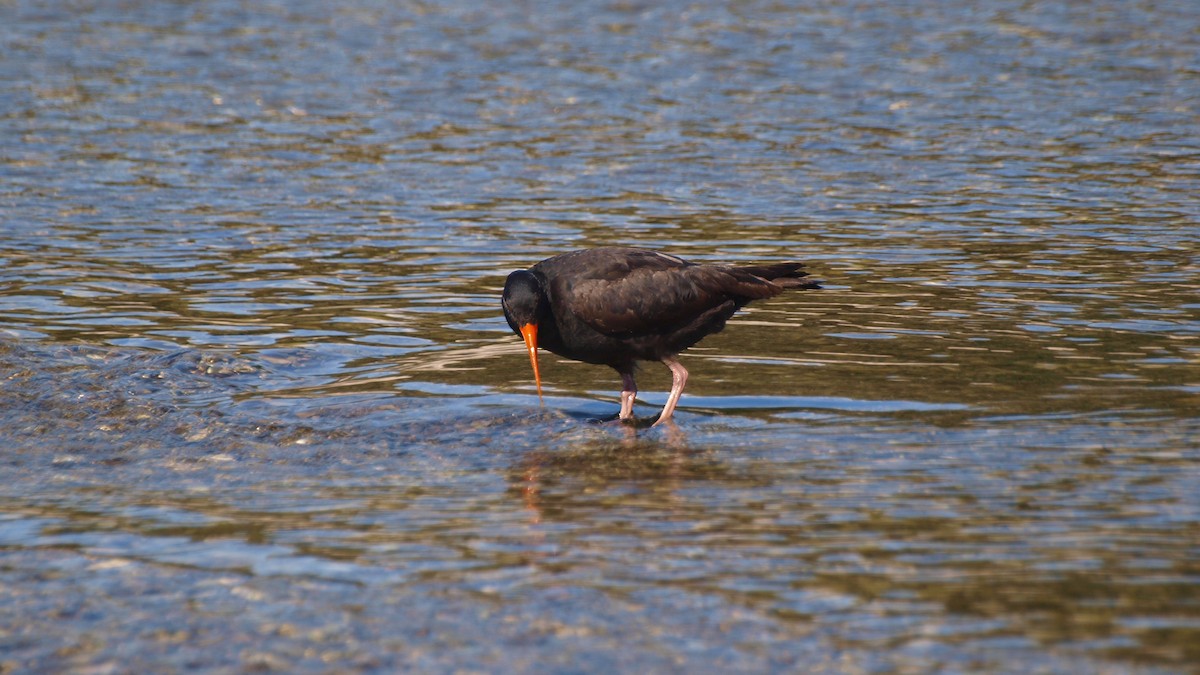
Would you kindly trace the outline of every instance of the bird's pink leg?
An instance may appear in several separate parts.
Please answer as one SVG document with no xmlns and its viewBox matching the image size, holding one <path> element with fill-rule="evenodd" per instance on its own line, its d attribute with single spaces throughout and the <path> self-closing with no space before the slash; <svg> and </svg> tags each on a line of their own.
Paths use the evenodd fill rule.
<svg viewBox="0 0 1200 675">
<path fill-rule="evenodd" d="M 632 418 L 632 412 L 637 390 L 636 383 L 632 372 L 620 372 L 621 376 L 623 389 L 621 393 L 621 405 L 618 419 L 625 420 Z"/>
<path fill-rule="evenodd" d="M 656 426 L 671 418 L 674 410 L 681 396 L 687 381 L 688 373 L 682 364 L 673 356 L 668 356 L 661 360 L 671 370 L 673 381 L 672 388 L 662 412 L 654 424 Z"/>
</svg>

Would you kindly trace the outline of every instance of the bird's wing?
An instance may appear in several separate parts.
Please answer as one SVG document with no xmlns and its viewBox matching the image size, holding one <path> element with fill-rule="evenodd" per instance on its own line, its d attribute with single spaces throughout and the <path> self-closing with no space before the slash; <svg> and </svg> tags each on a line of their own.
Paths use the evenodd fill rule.
<svg viewBox="0 0 1200 675">
<path fill-rule="evenodd" d="M 730 267 L 692 264 L 674 257 L 650 251 L 636 253 L 595 262 L 572 275 L 556 275 L 551 281 L 550 294 L 557 311 L 566 310 L 597 331 L 613 336 L 646 334 L 685 323 L 732 300 L 743 303 L 753 299 L 769 297 L 782 291 L 780 287 L 756 276 Z"/>
</svg>

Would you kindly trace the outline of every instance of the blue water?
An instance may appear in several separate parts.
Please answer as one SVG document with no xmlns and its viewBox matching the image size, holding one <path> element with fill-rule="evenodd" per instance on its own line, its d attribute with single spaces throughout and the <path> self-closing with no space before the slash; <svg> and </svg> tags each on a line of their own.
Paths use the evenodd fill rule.
<svg viewBox="0 0 1200 675">
<path fill-rule="evenodd" d="M 255 3 L 221 0 L 202 3 L 8 3 L 0 16 L 0 672 L 460 672 L 1182 672 L 1200 661 L 1200 497 L 1200 302 L 1199 7 L 1191 3 L 678 3 Z M 620 382 L 614 371 L 542 355 L 545 403 L 538 402 L 526 354 L 501 317 L 498 296 L 506 273 L 568 249 L 613 244 L 651 246 L 702 262 L 805 261 L 825 287 L 756 303 L 681 358 L 691 373 L 675 427 L 611 424 Z M 648 421 L 666 399 L 667 369 L 646 364 L 636 414 Z"/>
</svg>

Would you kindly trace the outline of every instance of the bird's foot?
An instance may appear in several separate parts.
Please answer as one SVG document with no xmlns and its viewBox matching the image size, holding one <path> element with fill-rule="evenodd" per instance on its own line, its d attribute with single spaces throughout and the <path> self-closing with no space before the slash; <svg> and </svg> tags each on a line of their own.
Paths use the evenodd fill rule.
<svg viewBox="0 0 1200 675">
<path fill-rule="evenodd" d="M 632 426 L 638 426 L 643 425 L 648 426 L 654 419 L 646 420 L 640 420 L 634 416 L 630 415 L 622 417 L 618 412 L 610 415 L 593 419 L 588 421 L 597 424 L 605 424 L 615 422 L 619 422 L 625 425 Z"/>
<path fill-rule="evenodd" d="M 625 425 L 633 429 L 641 430 L 651 428 L 657 424 L 657 417 L 643 418 L 637 418 L 632 416 L 624 420 L 622 420 Z"/>
<path fill-rule="evenodd" d="M 634 429 L 644 429 L 655 425 L 657 421 L 658 417 L 648 418 L 639 418 L 632 415 L 622 418 L 618 413 L 606 416 L 589 420 L 590 423 L 597 424 L 608 424 L 618 422 L 622 425 Z"/>
</svg>

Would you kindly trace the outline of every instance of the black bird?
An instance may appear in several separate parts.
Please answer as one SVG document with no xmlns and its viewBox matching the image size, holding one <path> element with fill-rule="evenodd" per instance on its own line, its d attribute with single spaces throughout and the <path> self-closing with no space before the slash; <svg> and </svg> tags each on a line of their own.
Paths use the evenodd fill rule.
<svg viewBox="0 0 1200 675">
<path fill-rule="evenodd" d="M 737 267 L 693 263 L 672 255 L 641 248 L 605 247 L 575 251 L 546 259 L 525 270 L 513 271 L 507 278 L 501 299 L 508 325 L 523 338 L 529 354 L 540 399 L 542 391 L 537 356 L 538 346 L 569 359 L 613 367 L 621 376 L 623 386 L 619 419 L 630 419 L 637 391 L 633 370 L 637 361 L 661 361 L 671 370 L 674 384 L 655 425 L 671 418 L 689 375 L 676 356 L 708 335 L 721 331 L 730 317 L 750 301 L 774 296 L 789 288 L 819 288 L 797 262 Z"/>
</svg>

